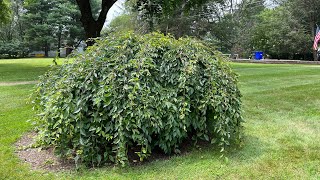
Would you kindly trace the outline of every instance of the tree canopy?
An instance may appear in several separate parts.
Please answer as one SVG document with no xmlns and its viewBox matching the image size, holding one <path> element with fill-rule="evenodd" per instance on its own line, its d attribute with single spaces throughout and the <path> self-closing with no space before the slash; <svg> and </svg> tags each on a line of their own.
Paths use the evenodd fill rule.
<svg viewBox="0 0 320 180">
<path fill-rule="evenodd" d="M 277 3 L 270 5 L 270 1 L 262 0 L 191 0 L 187 1 L 181 0 L 174 1 L 170 0 L 126 0 L 126 14 L 114 20 L 106 32 L 132 30 L 142 34 L 154 31 L 159 31 L 165 34 L 171 34 L 175 37 L 192 36 L 204 40 L 213 45 L 226 54 L 236 54 L 247 59 L 253 51 L 262 50 L 271 58 L 302 59 L 310 60 L 316 57 L 311 48 L 315 34 L 316 25 L 320 23 L 320 4 L 315 0 L 277 0 Z M 80 40 L 99 37 L 106 19 L 107 12 L 117 0 L 59 0 L 55 1 L 39 0 L 1 0 L 0 5 L 1 9 L 0 16 L 1 25 L 0 30 L 0 41 L 15 44 L 19 46 L 24 46 L 32 50 L 56 50 L 64 46 L 76 46 Z M 92 45 L 95 41 L 88 41 L 88 45 Z"/>
<path fill-rule="evenodd" d="M 143 13 L 142 17 L 149 22 L 150 29 L 153 29 L 153 25 L 154 17 L 169 16 L 173 14 L 177 8 L 185 11 L 200 5 L 204 3 L 209 0 L 197 0 L 185 1 L 179 0 L 175 1 L 171 0 L 132 0 L 133 7 Z M 117 0 L 101 0 L 100 12 L 96 19 L 92 11 L 92 5 L 93 3 L 89 0 L 76 0 L 76 1 L 81 12 L 81 21 L 84 28 L 86 38 L 95 38 L 101 36 L 101 31 L 105 22 L 107 13 L 116 1 Z M 92 45 L 95 41 L 88 41 L 88 45 Z"/>
<path fill-rule="evenodd" d="M 77 3 L 80 11 L 81 11 L 81 20 L 85 33 L 85 37 L 88 38 L 86 39 L 99 37 L 104 24 L 106 19 L 107 14 L 109 10 L 116 1 L 117 0 L 103 0 L 101 1 L 100 12 L 96 20 L 94 17 L 94 15 L 92 12 L 92 6 L 90 2 L 90 0 L 76 0 Z M 95 41 L 88 41 L 87 43 L 88 45 L 92 45 Z"/>
<path fill-rule="evenodd" d="M 80 18 L 80 14 L 75 3 L 72 3 L 72 1 L 64 0 L 51 1 L 43 0 L 25 0 L 24 7 L 26 11 L 23 15 L 23 22 L 27 28 L 24 36 L 25 40 L 29 43 L 29 47 L 36 50 L 42 49 L 45 51 L 45 55 L 48 56 L 48 52 L 52 44 L 56 47 L 55 50 L 59 51 L 62 43 L 66 46 L 71 46 L 76 44 L 80 40 L 84 38 L 83 33 L 79 19 Z"/>
<path fill-rule="evenodd" d="M 6 0 L 0 0 L 0 25 L 2 25 L 8 23 L 10 21 L 11 9 L 10 10 L 9 2 Z"/>
</svg>

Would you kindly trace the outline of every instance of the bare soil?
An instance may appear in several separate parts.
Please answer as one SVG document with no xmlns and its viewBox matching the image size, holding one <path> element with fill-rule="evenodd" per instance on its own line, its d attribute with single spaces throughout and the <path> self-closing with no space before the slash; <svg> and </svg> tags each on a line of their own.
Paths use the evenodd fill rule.
<svg viewBox="0 0 320 180">
<path fill-rule="evenodd" d="M 35 138 L 37 134 L 34 132 L 30 132 L 26 134 L 20 139 L 20 140 L 15 143 L 17 156 L 24 162 L 30 165 L 33 170 L 38 170 L 57 171 L 70 170 L 75 168 L 75 167 L 74 163 L 70 162 L 64 161 L 55 156 L 53 148 L 44 149 L 38 148 L 31 148 L 31 147 L 35 142 Z"/>
<path fill-rule="evenodd" d="M 54 149 L 52 148 L 45 149 L 37 148 L 32 148 L 32 146 L 35 142 L 35 138 L 38 134 L 34 132 L 29 132 L 23 136 L 15 143 L 17 156 L 24 162 L 30 165 L 33 170 L 43 170 L 56 172 L 58 171 L 71 170 L 75 170 L 75 165 L 73 161 L 65 161 L 57 157 L 54 153 Z M 139 166 L 147 164 L 154 161 L 163 160 L 167 160 L 171 158 L 171 156 L 163 153 L 159 148 L 154 149 L 150 157 L 141 162 L 140 159 L 136 153 L 133 152 L 140 150 L 136 147 L 131 147 L 128 152 L 129 164 L 132 166 Z M 185 140 L 181 145 L 179 154 L 183 156 L 188 154 L 195 148 L 192 141 Z M 197 143 L 198 147 L 207 147 L 211 145 L 208 142 L 204 141 L 200 141 Z"/>
</svg>

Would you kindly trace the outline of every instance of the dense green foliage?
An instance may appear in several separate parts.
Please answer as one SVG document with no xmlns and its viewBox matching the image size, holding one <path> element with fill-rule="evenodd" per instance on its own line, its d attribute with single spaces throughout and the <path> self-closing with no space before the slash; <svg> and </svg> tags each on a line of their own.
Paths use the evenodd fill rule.
<svg viewBox="0 0 320 180">
<path fill-rule="evenodd" d="M 240 1 L 234 0 L 211 0 L 207 1 L 200 1 L 186 12 L 183 5 L 177 6 L 181 1 L 173 3 L 165 1 L 161 3 L 154 1 L 140 5 L 140 9 L 136 7 L 131 15 L 136 17 L 138 23 L 136 30 L 144 32 L 148 32 L 150 29 L 172 34 L 176 37 L 182 37 L 185 35 L 192 36 L 209 41 L 217 46 L 221 52 L 229 54 L 237 54 L 243 58 L 249 58 L 253 51 L 263 51 L 270 58 L 297 59 L 312 60 L 312 44 L 315 33 L 316 24 L 319 24 L 319 10 L 320 6 L 317 0 L 284 0 L 278 1 L 256 0 L 244 0 Z M 135 5 L 130 6 L 135 7 Z"/>
<path fill-rule="evenodd" d="M 314 52 L 312 50 L 313 41 L 315 34 L 316 24 L 320 23 L 320 16 L 319 12 L 320 8 L 320 3 L 316 0 L 281 0 L 277 6 L 273 6 L 273 8 L 265 7 L 264 10 L 259 13 L 254 15 L 255 19 L 250 26 L 249 25 L 251 33 L 247 34 L 242 34 L 240 35 L 246 37 L 247 41 L 239 42 L 239 44 L 246 48 L 238 52 L 260 50 L 265 52 L 270 58 L 293 59 L 316 60 L 316 58 L 311 56 Z"/>
<path fill-rule="evenodd" d="M 77 8 L 75 1 L 71 0 L 43 1 L 45 0 L 11 0 L 10 6 L 7 6 L 11 12 L 11 16 L 7 23 L 0 27 L 0 40 L 1 46 L 8 46 L 1 49 L 12 49 L 10 52 L 21 52 L 21 49 L 28 49 L 32 51 L 39 51 L 43 50 L 47 56 L 49 51 L 52 50 L 58 51 L 61 47 L 73 47 L 78 46 L 80 41 L 84 38 L 84 32 L 82 29 L 80 19 L 80 12 Z M 8 57 L 9 52 L 1 52 L 1 57 Z M 18 44 L 19 46 L 16 50 L 11 48 Z M 28 55 L 26 54 L 18 53 L 21 55 Z"/>
<path fill-rule="evenodd" d="M 53 145 L 60 155 L 74 157 L 76 162 L 83 162 L 88 165 L 100 165 L 109 161 L 124 164 L 128 161 L 127 153 L 133 149 L 142 160 L 148 157 L 155 148 L 159 148 L 165 153 L 178 153 L 181 142 L 187 138 L 202 139 L 217 143 L 222 150 L 234 140 L 239 140 L 241 131 L 241 106 L 240 93 L 237 87 L 236 76 L 226 64 L 219 53 L 213 51 L 198 41 L 187 38 L 176 40 L 174 38 L 155 33 L 142 36 L 128 33 L 121 35 L 114 35 L 100 41 L 83 55 L 78 55 L 73 63 L 66 64 L 59 68 L 51 71 L 43 76 L 35 91 L 35 105 L 39 112 L 40 135 L 44 144 Z"/>
<path fill-rule="evenodd" d="M 80 18 L 80 12 L 77 8 L 75 2 L 68 0 L 49 1 L 43 0 L 26 0 L 24 3 L 24 8 L 25 12 L 22 16 L 23 21 L 25 28 L 23 38 L 28 43 L 28 47 L 33 50 L 41 50 L 45 51 L 45 55 L 48 56 L 48 51 L 52 49 L 55 50 L 59 50 L 60 47 L 69 46 L 73 46 L 79 43 L 78 41 L 85 37 L 81 27 Z"/>
<path fill-rule="evenodd" d="M 24 44 L 23 44 L 18 41 L 16 42 L 9 42 L 5 44 L 4 43 L 0 43 L 0 59 L 3 58 L 16 58 L 25 57 L 29 51 L 29 49 L 25 48 Z"/>
<path fill-rule="evenodd" d="M 11 1 L 10 12 L 11 10 L 11 18 L 10 18 L 8 23 L 0 27 L 0 41 L 7 42 L 7 41 L 18 40 L 22 41 L 22 31 L 23 29 L 21 19 L 21 11 L 23 11 L 22 7 L 22 3 L 21 0 L 17 0 L 15 1 Z"/>
<path fill-rule="evenodd" d="M 254 29 L 253 35 L 251 39 L 251 43 L 255 49 L 262 50 L 273 58 L 277 58 L 288 59 L 286 58 L 294 59 L 298 59 L 302 58 L 307 55 L 310 51 L 310 43 L 312 38 L 310 35 L 306 35 L 306 32 L 303 28 L 302 24 L 298 21 L 293 18 L 291 13 L 284 7 L 281 6 L 271 10 L 265 10 L 258 16 L 259 22 Z"/>
<path fill-rule="evenodd" d="M 249 58 L 254 50 L 264 51 L 268 58 L 297 59 L 311 60 L 315 58 L 316 52 L 312 51 L 313 39 L 315 35 L 316 24 L 320 24 L 319 4 L 317 0 L 281 0 L 277 1 L 257 0 L 200 0 L 178 1 L 168 0 L 163 1 L 157 0 L 127 0 L 126 6 L 128 14 L 119 17 L 107 28 L 103 29 L 104 33 L 133 30 L 139 33 L 149 33 L 154 30 L 167 34 L 171 34 L 177 38 L 187 35 L 208 41 L 216 46 L 218 50 L 226 54 L 237 54 L 243 58 Z M 0 26 L 0 42 L 6 43 L 17 42 L 26 45 L 29 50 L 46 50 L 57 50 L 61 47 L 70 46 L 77 47 L 80 41 L 90 37 L 100 36 L 106 13 L 114 1 L 92 0 L 80 12 L 79 5 L 75 0 L 46 1 L 42 0 L 3 0 L 0 6 L 3 11 L 0 15 L 6 15 L 6 25 Z M 81 12 L 88 14 L 81 18 Z M 79 0 L 80 4 L 89 2 Z"/>
<path fill-rule="evenodd" d="M 30 0 L 25 2 L 24 8 L 26 9 L 26 13 L 23 16 L 24 21 L 25 25 L 27 28 L 25 31 L 25 38 L 31 48 L 37 50 L 42 50 L 44 51 L 46 56 L 48 56 L 48 52 L 50 49 L 50 44 L 54 39 L 53 34 L 53 30 L 48 21 L 48 17 L 50 10 L 54 3 L 51 1 L 49 2 L 45 0 L 40 0 L 32 1 L 34 0 Z"/>
<path fill-rule="evenodd" d="M 107 28 L 102 31 L 102 36 L 106 36 L 111 33 L 116 32 L 126 32 L 133 31 L 136 29 L 135 20 L 130 14 L 123 14 L 113 19 L 110 23 Z"/>
<path fill-rule="evenodd" d="M 8 23 L 8 22 L 10 19 L 11 12 L 10 9 L 9 4 L 7 0 L 1 0 L 0 3 L 0 25 L 2 25 Z"/>
<path fill-rule="evenodd" d="M 212 2 L 212 1 L 217 2 L 221 2 L 221 0 L 190 0 L 188 1 L 180 0 L 131 0 L 131 7 L 132 7 L 134 11 L 139 11 L 139 14 L 140 18 L 148 24 L 148 29 L 152 31 L 154 30 L 157 24 L 162 23 L 164 22 L 162 21 L 167 21 L 171 18 L 173 17 L 173 19 L 177 20 L 177 16 L 179 19 L 179 15 L 188 12 L 193 9 L 195 9 L 209 1 Z"/>
</svg>

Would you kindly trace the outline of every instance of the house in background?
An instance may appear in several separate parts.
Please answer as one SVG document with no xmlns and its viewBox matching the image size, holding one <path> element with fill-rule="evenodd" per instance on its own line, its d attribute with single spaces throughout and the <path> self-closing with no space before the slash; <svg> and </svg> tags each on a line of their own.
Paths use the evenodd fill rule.
<svg viewBox="0 0 320 180">
<path fill-rule="evenodd" d="M 66 57 L 73 52 L 77 52 L 80 53 L 84 52 L 86 45 L 82 40 L 76 48 L 65 46 L 67 47 L 60 48 L 60 57 Z M 45 57 L 45 51 L 33 51 L 28 54 L 29 57 Z M 48 53 L 48 57 L 57 57 L 58 55 L 58 51 L 54 50 L 50 50 Z"/>
</svg>

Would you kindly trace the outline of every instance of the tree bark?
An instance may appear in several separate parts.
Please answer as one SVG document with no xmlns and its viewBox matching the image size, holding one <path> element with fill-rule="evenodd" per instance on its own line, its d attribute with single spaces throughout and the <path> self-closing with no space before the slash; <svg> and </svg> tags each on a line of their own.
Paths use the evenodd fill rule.
<svg viewBox="0 0 320 180">
<path fill-rule="evenodd" d="M 57 50 L 59 59 L 61 56 L 60 47 L 61 49 L 61 42 L 62 32 L 61 31 L 63 30 L 59 30 L 58 35 L 58 43 Z"/>
<path fill-rule="evenodd" d="M 19 12 L 23 2 L 19 1 L 16 1 L 15 6 L 15 14 L 17 18 L 18 27 L 19 31 L 18 34 L 19 32 L 19 37 L 22 42 L 23 38 L 22 40 L 23 35 L 23 30 L 24 32 L 21 21 L 20 12 Z"/>
<path fill-rule="evenodd" d="M 96 20 L 93 18 L 92 13 L 90 2 L 90 0 L 76 0 L 81 13 L 81 20 L 83 27 L 85 31 L 85 35 L 87 39 L 87 44 L 88 46 L 92 46 L 94 44 L 94 40 L 91 38 L 94 38 L 99 37 L 105 21 L 106 19 L 107 14 L 109 10 L 116 1 L 117 0 L 102 0 L 101 5 L 101 10 L 98 19 Z"/>
<path fill-rule="evenodd" d="M 45 57 L 48 57 L 49 53 L 49 45 L 46 41 L 44 49 L 45 53 Z"/>
</svg>

